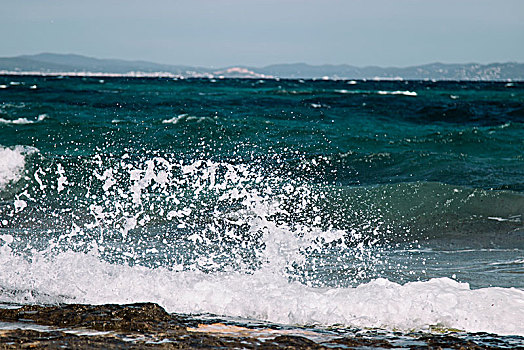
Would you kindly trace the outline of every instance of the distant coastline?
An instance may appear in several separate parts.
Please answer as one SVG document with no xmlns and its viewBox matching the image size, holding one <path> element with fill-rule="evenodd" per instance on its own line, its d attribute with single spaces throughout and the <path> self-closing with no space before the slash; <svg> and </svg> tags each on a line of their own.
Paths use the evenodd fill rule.
<svg viewBox="0 0 524 350">
<path fill-rule="evenodd" d="M 53 72 L 31 71 L 14 71 L 0 70 L 0 76 L 41 76 L 58 77 L 62 76 L 73 77 L 95 77 L 104 78 L 113 77 L 118 78 L 118 77 L 141 78 L 178 78 L 182 79 L 186 76 L 165 72 L 138 72 L 118 73 L 100 72 L 78 71 L 68 71 L 60 72 L 62 71 Z M 196 76 L 194 77 L 209 78 L 213 78 L 213 76 L 204 75 L 200 76 Z"/>
<path fill-rule="evenodd" d="M 506 63 L 478 64 L 450 64 L 436 63 L 402 68 L 394 67 L 357 67 L 349 65 L 311 65 L 303 63 L 289 64 L 280 64 L 261 67 L 234 66 L 216 69 L 201 67 L 159 64 L 145 61 L 131 61 L 111 59 L 101 59 L 71 54 L 62 54 L 44 53 L 42 54 L 0 58 L 0 75 L 74 76 L 87 77 L 140 77 L 191 78 L 242 78 L 265 79 L 318 79 L 397 80 L 448 80 L 479 81 L 524 81 L 524 63 L 510 62 Z"/>
</svg>

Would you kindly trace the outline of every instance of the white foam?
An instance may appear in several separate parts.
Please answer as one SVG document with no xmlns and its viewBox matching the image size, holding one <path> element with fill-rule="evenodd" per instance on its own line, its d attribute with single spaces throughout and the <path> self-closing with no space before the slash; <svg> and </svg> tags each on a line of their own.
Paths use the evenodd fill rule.
<svg viewBox="0 0 524 350">
<path fill-rule="evenodd" d="M 19 199 L 16 199 L 14 202 L 15 212 L 21 211 L 25 209 L 27 206 L 27 202 L 23 200 Z"/>
<path fill-rule="evenodd" d="M 26 118 L 21 118 L 10 120 L 2 118 L 0 118 L 0 123 L 6 124 L 21 125 L 32 124 L 43 121 L 47 118 L 47 114 L 40 114 L 37 118 L 36 120 L 30 120 Z"/>
<path fill-rule="evenodd" d="M 139 266 L 116 265 L 101 261 L 96 255 L 73 252 L 63 252 L 49 259 L 38 254 L 29 262 L 11 252 L 6 244 L 0 250 L 0 287 L 11 293 L 0 293 L 0 302 L 32 303 L 80 302 L 93 304 L 112 303 L 155 302 L 166 308 L 168 312 L 201 313 L 243 317 L 287 324 L 318 324 L 327 325 L 340 324 L 348 326 L 410 330 L 414 329 L 427 330 L 430 325 L 462 329 L 471 332 L 490 332 L 510 335 L 524 335 L 524 324 L 521 319 L 524 312 L 524 291 L 513 288 L 500 288 L 496 287 L 473 290 L 465 283 L 460 283 L 448 278 L 431 279 L 425 282 L 412 282 L 401 285 L 380 278 L 354 288 L 314 288 L 290 281 L 285 277 L 263 269 L 251 274 L 232 273 L 224 274 L 209 274 L 192 271 L 181 272 L 161 268 L 151 269 Z"/>
<path fill-rule="evenodd" d="M 416 92 L 412 91 L 378 91 L 377 93 L 380 95 L 397 95 L 412 96 L 414 97 L 418 95 Z"/>
<path fill-rule="evenodd" d="M 179 115 L 169 119 L 166 119 L 162 121 L 165 124 L 176 124 L 182 120 L 184 118 L 188 116 L 188 114 L 181 114 Z"/>
<path fill-rule="evenodd" d="M 0 239 L 4 241 L 4 242 L 8 244 L 12 243 L 14 239 L 12 235 L 6 234 L 4 235 L 0 235 Z"/>
<path fill-rule="evenodd" d="M 9 182 L 13 181 L 17 181 L 20 177 L 23 169 L 25 165 L 25 156 L 36 151 L 36 149 L 32 147 L 25 146 L 5 147 L 0 146 L 0 189 L 3 189 Z"/>
<path fill-rule="evenodd" d="M 413 91 L 399 91 L 401 90 L 395 91 L 379 91 L 373 92 L 375 91 L 354 90 L 339 89 L 334 91 L 341 94 L 373 94 L 375 93 L 381 95 L 401 95 L 414 97 L 418 96 L 417 92 Z"/>
<path fill-rule="evenodd" d="M 271 182 L 280 180 L 274 177 L 263 179 L 263 169 L 256 170 L 245 164 L 233 164 L 202 160 L 187 163 L 156 157 L 135 165 L 123 162 L 122 169 L 101 167 L 92 178 L 104 192 L 89 207 L 89 220 L 72 224 L 71 231 L 49 242 L 50 250 L 45 252 L 27 251 L 30 256 L 12 253 L 11 245 L 21 247 L 23 237 L 2 236 L 0 244 L 0 302 L 27 303 L 79 302 L 92 304 L 146 302 L 158 303 L 170 312 L 193 313 L 208 313 L 257 319 L 290 324 L 340 324 L 359 327 L 380 327 L 392 329 L 427 329 L 431 325 L 477 331 L 524 335 L 524 324 L 520 322 L 524 309 L 524 291 L 512 288 L 488 288 L 471 290 L 468 285 L 445 278 L 399 285 L 381 278 L 357 287 L 321 288 L 290 281 L 288 271 L 294 266 L 304 266 L 307 251 L 321 252 L 323 246 L 335 246 L 348 252 L 344 237 L 349 237 L 356 250 L 350 252 L 355 261 L 373 265 L 378 257 L 367 255 L 361 231 L 355 230 L 322 229 L 321 216 L 311 218 L 310 224 L 288 223 L 273 217 L 286 218 L 286 208 L 279 205 L 279 199 L 294 193 L 298 196 L 293 208 L 296 213 L 311 207 L 315 193 L 301 182 L 286 181 L 282 194 L 272 192 Z M 102 260 L 95 250 L 105 252 L 103 232 L 120 232 L 123 238 L 116 257 L 139 257 L 127 238 L 132 229 L 144 226 L 153 219 L 145 210 L 155 212 L 150 197 L 154 188 L 169 195 L 168 200 L 174 203 L 169 210 L 160 210 L 155 218 L 164 217 L 179 228 L 190 227 L 187 249 L 195 245 L 205 253 L 185 256 L 181 265 L 152 268 L 113 264 Z M 233 243 L 228 249 L 220 250 L 220 242 L 228 240 L 250 243 L 246 235 L 256 238 L 252 243 L 263 242 L 255 253 L 260 267 L 256 271 L 252 259 L 244 261 L 239 253 L 243 251 Z M 57 165 L 58 182 L 45 182 L 44 170 L 38 169 L 33 175 L 42 190 L 68 191 L 64 169 Z M 208 213 L 202 226 L 193 225 L 203 215 L 193 203 L 199 201 L 200 192 L 204 197 L 211 193 L 217 197 L 214 206 L 227 208 Z M 351 271 L 339 285 L 348 285 L 366 271 L 351 262 L 346 271 Z M 95 253 L 87 254 L 78 252 L 84 236 Z M 51 249 L 69 247 L 70 237 L 75 237 L 74 252 L 69 248 L 59 254 Z M 137 246 L 137 250 L 154 252 L 161 250 L 151 246 Z M 93 240 L 88 230 L 100 227 L 100 236 Z M 368 225 L 375 236 L 380 220 Z M 185 193 L 191 193 L 190 205 L 183 207 Z M 96 155 L 92 161 L 103 163 L 102 157 Z M 229 258 L 236 260 L 230 264 L 221 260 Z M 23 203 L 18 201 L 18 210 L 24 210 Z M 228 271 L 208 274 L 202 271 Z M 373 247 L 376 241 L 368 241 L 369 247 Z M 187 248 L 173 246 L 176 251 Z M 248 227 L 243 231 L 233 227 Z"/>
<path fill-rule="evenodd" d="M 200 117 L 192 116 L 188 114 L 181 114 L 172 118 L 163 120 L 162 123 L 167 124 L 177 124 L 183 121 L 195 121 L 198 123 L 208 120 L 210 121 L 214 119 L 207 117 Z"/>
</svg>

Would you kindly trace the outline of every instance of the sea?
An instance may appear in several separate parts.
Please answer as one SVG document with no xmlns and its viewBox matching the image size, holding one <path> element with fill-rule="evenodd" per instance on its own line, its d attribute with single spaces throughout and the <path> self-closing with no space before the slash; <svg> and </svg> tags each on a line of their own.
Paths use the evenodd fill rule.
<svg viewBox="0 0 524 350">
<path fill-rule="evenodd" d="M 152 301 L 168 311 L 202 318 L 211 317 L 316 329 L 350 329 L 413 332 L 453 331 L 466 337 L 479 333 L 501 338 L 512 337 L 524 346 L 524 82 L 413 81 L 90 77 L 0 75 L 0 303 L 4 305 L 121 304 Z"/>
</svg>

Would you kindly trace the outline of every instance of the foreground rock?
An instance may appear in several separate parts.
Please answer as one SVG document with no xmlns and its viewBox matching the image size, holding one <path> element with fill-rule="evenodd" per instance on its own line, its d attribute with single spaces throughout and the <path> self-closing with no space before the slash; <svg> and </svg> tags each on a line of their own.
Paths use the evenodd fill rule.
<svg viewBox="0 0 524 350">
<path fill-rule="evenodd" d="M 175 349 L 225 349 L 230 348 L 255 349 L 285 349 L 382 348 L 437 349 L 441 348 L 462 349 L 486 349 L 507 348 L 507 344 L 483 345 L 451 335 L 416 334 L 396 336 L 392 333 L 389 338 L 382 336 L 339 336 L 299 329 L 282 329 L 278 327 L 240 326 L 212 321 L 204 323 L 189 316 L 170 314 L 156 304 L 145 303 L 128 305 L 82 305 L 42 306 L 30 305 L 14 308 L 0 308 L 0 349 L 44 348 L 49 349 L 139 349 L 152 348 Z"/>
</svg>

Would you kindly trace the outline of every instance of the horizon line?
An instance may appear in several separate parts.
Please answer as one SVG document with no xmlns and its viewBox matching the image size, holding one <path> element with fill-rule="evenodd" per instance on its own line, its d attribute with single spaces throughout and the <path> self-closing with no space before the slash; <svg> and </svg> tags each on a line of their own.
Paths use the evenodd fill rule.
<svg viewBox="0 0 524 350">
<path fill-rule="evenodd" d="M 401 66 L 389 65 L 381 65 L 373 64 L 362 66 L 355 65 L 348 63 L 331 63 L 313 64 L 302 61 L 273 63 L 267 64 L 260 66 L 245 64 L 231 64 L 223 66 L 213 66 L 195 65 L 180 63 L 162 63 L 141 59 L 133 59 L 109 57 L 99 57 L 75 53 L 70 52 L 66 53 L 48 52 L 44 51 L 39 53 L 31 54 L 19 54 L 15 56 L 1 56 L 0 59 L 14 59 L 24 57 L 30 57 L 44 55 L 69 56 L 74 56 L 98 60 L 113 60 L 131 63 L 150 63 L 158 65 L 173 66 L 179 66 L 195 68 L 214 69 L 219 69 L 239 67 L 256 68 L 264 68 L 281 65 L 306 65 L 314 67 L 331 66 L 347 66 L 357 68 L 375 68 L 396 69 L 400 69 L 424 66 L 428 66 L 437 64 L 448 65 L 473 65 L 486 66 L 498 64 L 524 64 L 524 62 L 516 61 L 495 61 L 487 63 L 481 63 L 473 61 L 465 62 L 449 62 L 435 61 L 424 63 Z"/>
</svg>

